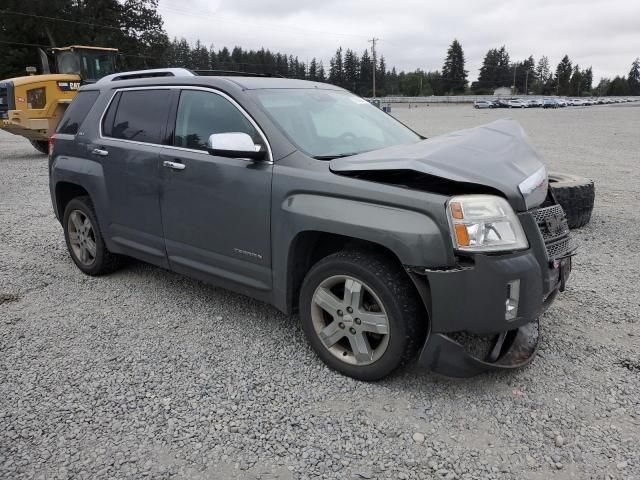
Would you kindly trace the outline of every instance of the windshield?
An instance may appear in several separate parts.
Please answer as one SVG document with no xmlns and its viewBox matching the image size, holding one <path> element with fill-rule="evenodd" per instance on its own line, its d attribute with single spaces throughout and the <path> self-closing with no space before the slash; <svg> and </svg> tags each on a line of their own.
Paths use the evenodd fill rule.
<svg viewBox="0 0 640 480">
<path fill-rule="evenodd" d="M 361 98 L 344 91 L 309 89 L 280 89 L 276 90 L 267 89 L 253 91 L 257 102 L 276 125 L 300 150 L 313 157 L 327 159 L 355 154 L 401 144 L 418 142 L 421 137 L 388 115 Z"/>
<path fill-rule="evenodd" d="M 110 74 L 115 73 L 115 67 L 114 54 L 105 52 L 71 51 L 58 53 L 57 60 L 59 73 L 75 74 L 79 74 L 84 81 L 92 82 Z"/>
</svg>

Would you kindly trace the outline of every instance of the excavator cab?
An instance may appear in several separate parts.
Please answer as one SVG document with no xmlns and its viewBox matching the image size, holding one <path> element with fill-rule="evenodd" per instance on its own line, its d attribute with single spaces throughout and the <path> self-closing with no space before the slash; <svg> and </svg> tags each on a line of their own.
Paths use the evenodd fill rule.
<svg viewBox="0 0 640 480">
<path fill-rule="evenodd" d="M 40 50 L 41 65 L 39 74 L 32 74 L 36 69 L 32 67 L 26 68 L 30 75 L 0 81 L 0 129 L 27 138 L 39 152 L 48 153 L 48 138 L 53 134 L 67 107 L 72 101 L 81 85 L 95 82 L 104 76 L 116 73 L 117 49 L 86 46 L 70 46 L 62 48 L 51 48 L 49 57 L 44 51 Z"/>
</svg>

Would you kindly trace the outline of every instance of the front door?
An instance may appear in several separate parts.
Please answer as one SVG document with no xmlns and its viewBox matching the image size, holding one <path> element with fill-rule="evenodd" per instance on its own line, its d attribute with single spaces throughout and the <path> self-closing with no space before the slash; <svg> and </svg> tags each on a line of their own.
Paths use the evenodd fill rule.
<svg viewBox="0 0 640 480">
<path fill-rule="evenodd" d="M 258 296 L 271 290 L 270 202 L 272 169 L 271 158 L 259 161 L 214 156 L 207 153 L 206 144 L 210 135 L 216 133 L 241 132 L 249 134 L 256 144 L 265 144 L 266 140 L 246 114 L 229 97 L 211 90 L 185 89 L 180 92 L 172 143 L 161 151 L 162 172 L 163 184 L 161 199 L 162 220 L 167 254 L 172 269 L 216 283 L 222 283 L 243 292 Z"/>
</svg>

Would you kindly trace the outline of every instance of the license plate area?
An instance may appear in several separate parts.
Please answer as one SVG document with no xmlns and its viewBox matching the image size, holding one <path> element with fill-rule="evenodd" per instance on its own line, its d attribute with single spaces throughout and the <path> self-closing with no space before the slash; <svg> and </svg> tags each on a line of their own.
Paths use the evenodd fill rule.
<svg viewBox="0 0 640 480">
<path fill-rule="evenodd" d="M 561 292 L 565 290 L 566 283 L 570 275 L 572 267 L 572 260 L 570 256 L 560 259 L 556 259 L 552 261 L 552 266 L 554 270 L 558 272 L 559 288 Z"/>
</svg>

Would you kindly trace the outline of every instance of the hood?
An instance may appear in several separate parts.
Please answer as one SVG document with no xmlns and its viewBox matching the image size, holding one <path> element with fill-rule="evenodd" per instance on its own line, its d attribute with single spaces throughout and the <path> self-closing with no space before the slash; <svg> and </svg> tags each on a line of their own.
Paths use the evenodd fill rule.
<svg viewBox="0 0 640 480">
<path fill-rule="evenodd" d="M 395 170 L 409 170 L 457 182 L 476 184 L 492 188 L 502 192 L 516 211 L 524 211 L 542 203 L 547 195 L 547 178 L 542 159 L 534 149 L 521 126 L 514 120 L 499 120 L 488 124 L 428 139 L 412 144 L 399 145 L 347 157 L 334 159 L 330 163 L 330 169 L 336 173 Z"/>
</svg>

